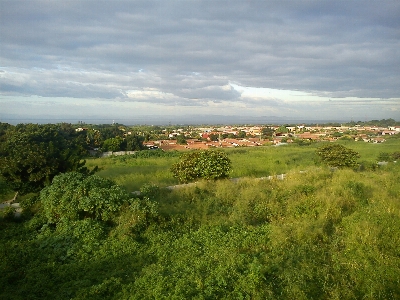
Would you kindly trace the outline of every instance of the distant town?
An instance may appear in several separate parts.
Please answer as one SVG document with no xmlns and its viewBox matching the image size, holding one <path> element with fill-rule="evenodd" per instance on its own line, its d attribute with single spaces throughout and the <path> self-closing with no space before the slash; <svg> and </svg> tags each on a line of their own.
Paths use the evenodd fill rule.
<svg viewBox="0 0 400 300">
<path fill-rule="evenodd" d="M 303 124 L 279 125 L 238 125 L 202 126 L 177 125 L 173 126 L 126 126 L 118 124 L 109 125 L 83 126 L 76 128 L 76 131 L 92 131 L 91 137 L 98 131 L 97 127 L 112 126 L 120 132 L 126 137 L 133 135 L 140 136 L 143 141 L 143 145 L 149 149 L 178 150 L 242 147 L 253 147 L 265 145 L 274 145 L 278 146 L 293 143 L 297 143 L 301 145 L 306 145 L 315 142 L 332 142 L 340 139 L 357 141 L 371 143 L 384 143 L 389 136 L 400 134 L 400 125 L 392 119 L 386 120 L 376 121 L 377 125 L 370 125 L 373 121 L 364 123 L 336 124 L 311 125 Z M 387 125 L 388 123 L 396 125 Z M 100 150 L 95 147 L 94 150 Z"/>
</svg>

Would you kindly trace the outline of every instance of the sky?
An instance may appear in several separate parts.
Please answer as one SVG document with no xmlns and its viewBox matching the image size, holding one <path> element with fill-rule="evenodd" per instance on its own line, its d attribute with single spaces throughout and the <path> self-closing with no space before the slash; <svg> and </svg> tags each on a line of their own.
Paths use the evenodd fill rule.
<svg viewBox="0 0 400 300">
<path fill-rule="evenodd" d="M 208 0 L 176 1 L 104 1 L 0 0 L 0 122 L 18 123 L 67 122 L 142 124 L 173 123 L 269 123 L 273 121 L 362 121 L 387 118 L 400 119 L 400 1 L 347 0 L 323 1 Z"/>
</svg>

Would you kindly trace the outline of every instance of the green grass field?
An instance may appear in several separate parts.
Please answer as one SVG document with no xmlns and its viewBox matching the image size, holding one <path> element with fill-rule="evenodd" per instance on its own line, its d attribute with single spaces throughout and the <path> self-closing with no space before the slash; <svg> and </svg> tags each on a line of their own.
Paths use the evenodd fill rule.
<svg viewBox="0 0 400 300">
<path fill-rule="evenodd" d="M 322 143 L 315 143 L 308 146 L 289 145 L 275 146 L 250 147 L 230 148 L 225 150 L 232 162 L 232 171 L 230 175 L 231 178 L 245 177 L 263 177 L 271 175 L 286 173 L 290 171 L 299 171 L 317 165 L 315 151 Z M 154 184 L 160 187 L 164 187 L 178 184 L 177 179 L 173 178 L 170 167 L 179 160 L 179 154 L 157 157 L 140 157 L 136 158 L 130 155 L 122 157 L 98 158 L 88 158 L 85 165 L 90 168 L 97 166 L 101 169 L 97 174 L 102 177 L 108 178 L 113 180 L 118 184 L 123 186 L 130 192 L 139 190 L 145 184 Z M 371 165 L 376 163 L 378 155 L 382 152 L 392 153 L 396 151 L 400 151 L 400 138 L 389 138 L 385 143 L 377 144 L 349 141 L 339 141 L 337 142 L 360 153 L 360 157 L 359 161 Z M 15 193 L 9 189 L 5 183 L 0 180 L 0 202 L 11 199 Z"/>
<path fill-rule="evenodd" d="M 315 151 L 322 143 L 315 143 L 308 146 L 289 145 L 275 146 L 250 147 L 230 148 L 225 150 L 232 162 L 232 171 L 230 175 L 231 178 L 245 177 L 262 177 L 279 174 L 286 173 L 290 171 L 300 171 L 317 165 Z M 132 156 L 126 156 L 125 158 L 117 157 L 88 159 L 86 165 L 91 168 L 97 165 L 101 170 L 96 174 L 113 180 L 118 184 L 123 186 L 129 191 L 134 191 L 139 190 L 142 185 L 149 183 L 163 187 L 178 184 L 178 181 L 174 178 L 169 170 L 173 163 L 179 160 L 179 156 L 171 157 L 162 157 L 136 158 Z M 360 162 L 365 162 L 371 165 L 376 163 L 379 153 L 400 151 L 400 139 L 388 139 L 386 143 L 377 144 L 349 141 L 338 141 L 343 145 L 352 149 L 360 153 Z"/>
<path fill-rule="evenodd" d="M 48 221 L 47 209 L 58 202 L 27 200 L 21 218 L 16 220 L 8 210 L 0 213 L 0 299 L 166 299 L 400 299 L 400 162 L 357 171 L 349 169 L 333 170 L 316 162 L 315 150 L 320 144 L 307 146 L 290 145 L 275 147 L 239 148 L 225 150 L 233 162 L 231 178 L 242 177 L 237 180 L 202 181 L 173 189 L 150 188 L 138 198 L 128 199 L 106 222 L 91 218 L 92 214 L 82 213 L 79 219 L 68 219 L 68 213 L 55 224 Z M 131 191 L 138 190 L 149 182 L 163 187 L 177 183 L 169 171 L 170 166 L 180 158 L 172 152 L 156 158 L 149 152 L 143 152 L 143 157 L 126 156 L 87 160 L 87 167 L 99 166 L 102 170 L 97 174 L 114 180 Z M 400 139 L 390 139 L 385 144 L 339 141 L 346 146 L 360 152 L 360 161 L 376 165 L 378 153 L 399 151 Z M 80 189 L 69 191 L 71 199 L 85 192 L 104 203 L 115 201 L 99 189 L 94 193 Z M 287 173 L 285 180 L 258 178 L 279 173 Z M 5 184 L 0 184 L 0 193 L 10 198 L 14 195 Z"/>
</svg>

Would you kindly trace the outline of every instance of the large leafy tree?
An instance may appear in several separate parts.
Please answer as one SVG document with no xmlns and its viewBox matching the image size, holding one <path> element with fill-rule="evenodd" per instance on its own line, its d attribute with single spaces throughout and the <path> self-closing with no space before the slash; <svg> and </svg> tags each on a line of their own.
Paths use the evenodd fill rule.
<svg viewBox="0 0 400 300">
<path fill-rule="evenodd" d="M 334 143 L 335 144 L 327 144 L 317 149 L 316 153 L 324 163 L 331 167 L 336 167 L 340 168 L 347 167 L 354 168 L 358 166 L 357 160 L 360 156 L 359 153 L 342 145 Z"/>
<path fill-rule="evenodd" d="M 103 152 L 109 151 L 113 152 L 120 151 L 122 150 L 124 142 L 124 139 L 118 136 L 119 137 L 115 137 L 111 138 L 105 140 L 101 148 Z"/>
<path fill-rule="evenodd" d="M 86 131 L 86 142 L 89 147 L 95 148 L 99 148 L 101 144 L 101 139 L 102 137 L 100 131 L 95 129 L 90 129 Z"/>
<path fill-rule="evenodd" d="M 1 123 L 0 121 L 0 143 L 4 141 L 5 139 L 5 135 L 7 130 L 13 127 L 11 126 L 13 125 L 11 125 L 7 123 Z"/>
<path fill-rule="evenodd" d="M 23 194 L 29 192 L 38 191 L 46 185 L 50 183 L 54 176 L 60 173 L 75 170 L 88 171 L 84 167 L 84 161 L 82 159 L 86 153 L 85 144 L 85 136 L 75 131 L 70 124 L 60 124 L 56 125 L 52 124 L 43 125 L 33 124 L 20 124 L 16 126 L 9 128 L 4 135 L 4 140 L 0 146 L 0 173 L 12 188 Z"/>
<path fill-rule="evenodd" d="M 197 180 L 198 179 L 216 179 L 227 178 L 231 169 L 231 161 L 223 151 L 204 150 L 202 151 L 196 151 L 183 154 L 180 161 L 172 166 L 171 169 L 174 177 L 178 178 L 179 181 L 184 183 Z"/>
<path fill-rule="evenodd" d="M 126 146 L 126 150 L 129 151 L 133 151 L 142 150 L 146 147 L 143 146 L 144 137 L 140 136 L 136 134 L 130 134 L 132 135 L 127 135 L 125 139 Z"/>
<path fill-rule="evenodd" d="M 177 138 L 177 144 L 184 145 L 188 144 L 187 143 L 187 141 L 184 135 L 178 135 Z"/>
</svg>

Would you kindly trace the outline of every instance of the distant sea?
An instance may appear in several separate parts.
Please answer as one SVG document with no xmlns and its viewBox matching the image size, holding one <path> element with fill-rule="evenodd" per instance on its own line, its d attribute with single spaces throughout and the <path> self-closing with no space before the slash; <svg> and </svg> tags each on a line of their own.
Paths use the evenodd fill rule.
<svg viewBox="0 0 400 300">
<path fill-rule="evenodd" d="M 89 116 L 82 118 L 70 117 L 39 116 L 30 118 L 13 116 L 0 116 L 0 122 L 13 124 L 26 123 L 44 124 L 51 123 L 69 123 L 76 124 L 80 123 L 89 124 L 111 124 L 116 123 L 126 125 L 200 125 L 204 124 L 211 125 L 219 125 L 223 124 L 227 125 L 231 124 L 234 125 L 245 124 L 254 125 L 258 124 L 262 125 L 271 124 L 311 124 L 340 123 L 349 122 L 352 120 L 321 120 L 283 117 L 271 116 L 243 116 L 221 115 L 146 115 L 148 116 L 117 117 Z"/>
</svg>

